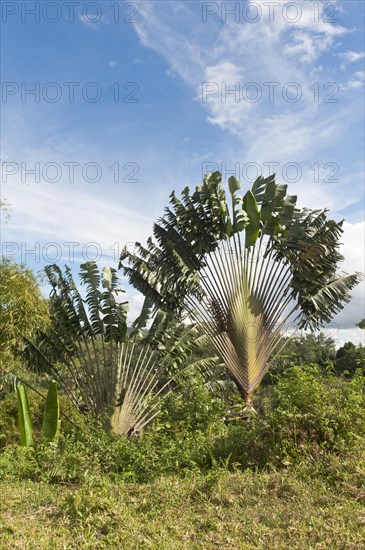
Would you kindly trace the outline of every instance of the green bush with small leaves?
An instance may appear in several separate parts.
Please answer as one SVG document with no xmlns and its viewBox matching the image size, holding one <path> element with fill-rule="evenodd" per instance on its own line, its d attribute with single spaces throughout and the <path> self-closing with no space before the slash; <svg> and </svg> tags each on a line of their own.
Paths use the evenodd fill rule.
<svg viewBox="0 0 365 550">
<path fill-rule="evenodd" d="M 193 383 L 186 393 L 166 401 L 161 416 L 140 438 L 120 438 L 112 436 L 96 423 L 86 423 L 76 428 L 67 425 L 57 444 L 39 445 L 37 449 L 26 452 L 15 444 L 9 445 L 0 453 L 0 477 L 10 479 L 29 479 L 55 483 L 82 483 L 86 476 L 106 475 L 111 478 L 146 483 L 159 476 L 173 474 L 183 477 L 197 470 L 205 472 L 219 468 L 233 470 L 285 468 L 292 464 L 324 464 L 323 473 L 331 460 L 335 463 L 360 452 L 365 446 L 365 378 L 359 375 L 350 380 L 323 372 L 317 365 L 288 368 L 269 389 L 270 393 L 265 395 L 266 387 L 257 396 L 255 406 L 260 412 L 225 423 L 223 405 L 208 393 L 200 382 Z M 12 421 L 15 411 L 10 408 Z"/>
</svg>

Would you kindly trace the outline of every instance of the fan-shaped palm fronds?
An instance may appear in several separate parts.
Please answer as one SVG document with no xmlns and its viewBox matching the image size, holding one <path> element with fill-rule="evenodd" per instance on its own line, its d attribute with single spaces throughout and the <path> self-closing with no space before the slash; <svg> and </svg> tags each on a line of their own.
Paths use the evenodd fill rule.
<svg viewBox="0 0 365 550">
<path fill-rule="evenodd" d="M 125 435 L 141 431 L 159 412 L 161 398 L 174 389 L 177 376 L 188 369 L 192 362 L 191 357 L 201 341 L 201 335 L 196 326 L 177 322 L 173 315 L 160 312 L 154 313 L 150 299 L 145 299 L 141 312 L 130 328 L 127 327 L 126 303 L 117 301 L 118 293 L 122 292 L 116 271 L 105 267 L 101 274 L 94 263 L 81 265 L 81 281 L 85 288 L 85 295 L 81 296 L 68 267 L 63 274 L 58 266 L 47 266 L 46 272 L 52 288 L 50 298 L 51 327 L 45 333 L 39 332 L 34 340 L 27 342 L 24 352 L 28 364 L 32 369 L 47 373 L 58 382 L 60 387 L 80 410 L 105 419 L 115 433 Z M 217 357 L 200 361 L 200 369 L 211 367 L 217 362 Z M 147 324 L 152 319 L 151 327 L 147 330 Z"/>
<path fill-rule="evenodd" d="M 106 268 L 100 273 L 94 261 L 81 265 L 80 279 L 85 288 L 85 296 L 81 295 L 67 265 L 63 274 L 58 265 L 51 265 L 44 268 L 51 287 L 50 300 L 51 326 L 45 333 L 39 332 L 34 340 L 27 342 L 24 351 L 29 366 L 33 369 L 48 373 L 58 381 L 61 389 L 66 393 L 74 404 L 97 415 L 108 412 L 113 405 L 116 369 L 115 365 L 119 354 L 118 343 L 122 342 L 126 334 L 127 328 L 126 320 L 127 310 L 126 302 L 117 301 L 118 294 L 124 292 L 119 286 L 119 280 L 115 269 Z"/>
<path fill-rule="evenodd" d="M 267 371 L 273 358 L 281 350 L 284 329 L 289 326 L 316 328 L 329 321 L 349 299 L 349 291 L 362 278 L 360 273 L 338 276 L 336 272 L 338 263 L 342 258 L 338 251 L 342 225 L 326 218 L 326 212 L 296 208 L 296 196 L 287 195 L 287 185 L 276 185 L 274 176 L 258 178 L 250 190 L 242 196 L 239 192 L 241 185 L 235 177 L 229 178 L 230 207 L 219 172 L 206 175 L 202 185 L 191 194 L 187 187 L 179 200 L 172 192 L 171 206 L 153 228 L 155 243 L 150 237 L 145 248 L 137 242 L 134 254 L 123 250 L 120 265 L 132 284 L 146 294 L 158 307 L 177 313 L 187 311 L 211 339 L 246 401 L 250 401 L 253 392 Z"/>
<path fill-rule="evenodd" d="M 143 346 L 135 342 L 122 342 L 118 365 L 117 383 L 115 390 L 115 409 L 111 419 L 111 424 L 113 432 L 119 435 L 126 435 L 139 434 L 143 429 L 158 413 L 160 409 L 160 396 L 169 384 L 169 380 L 158 389 L 163 373 L 163 368 L 160 366 L 156 352 L 149 346 Z"/>
</svg>

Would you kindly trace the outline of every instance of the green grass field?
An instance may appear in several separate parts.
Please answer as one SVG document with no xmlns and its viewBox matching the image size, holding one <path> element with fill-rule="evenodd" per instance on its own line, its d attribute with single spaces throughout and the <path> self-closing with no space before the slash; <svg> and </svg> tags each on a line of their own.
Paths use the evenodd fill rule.
<svg viewBox="0 0 365 550">
<path fill-rule="evenodd" d="M 36 482 L 1 483 L 1 515 L 0 548 L 50 549 L 111 548 L 133 549 L 137 548 L 178 549 L 192 548 L 223 549 L 360 549 L 364 548 L 365 520 L 365 488 L 359 474 L 354 473 L 344 482 L 328 485 L 321 477 L 311 476 L 299 469 L 268 473 L 212 471 L 208 477 L 193 473 L 184 479 L 173 476 L 162 477 L 149 484 L 126 483 L 91 476 L 81 485 L 53 485 Z"/>
</svg>

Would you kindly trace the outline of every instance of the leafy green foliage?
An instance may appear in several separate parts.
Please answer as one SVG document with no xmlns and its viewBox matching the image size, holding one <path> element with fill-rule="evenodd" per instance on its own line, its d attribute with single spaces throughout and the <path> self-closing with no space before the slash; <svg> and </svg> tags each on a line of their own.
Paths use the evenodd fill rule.
<svg viewBox="0 0 365 550">
<path fill-rule="evenodd" d="M 322 370 L 316 365 L 289 368 L 277 378 L 277 383 L 271 388 L 268 398 L 263 396 L 257 406 L 260 410 L 260 414 L 251 416 L 249 422 L 232 423 L 224 433 L 212 440 L 212 453 L 216 461 L 223 463 L 227 461 L 233 467 L 236 463 L 240 468 L 251 467 L 278 467 L 303 460 L 325 460 L 329 453 L 340 454 L 352 449 L 361 448 L 365 441 L 365 387 L 364 378 L 359 376 L 348 382 L 332 373 L 323 374 Z"/>
<path fill-rule="evenodd" d="M 57 389 L 57 385 L 55 381 L 51 381 L 49 387 L 46 399 L 43 415 L 43 420 L 41 433 L 42 441 L 48 442 L 55 442 L 59 436 L 60 428 L 60 411 L 58 394 Z M 26 387 L 23 383 L 18 383 L 16 386 L 18 405 L 18 420 L 21 445 L 27 447 L 33 447 L 34 443 L 34 435 L 33 426 Z"/>
<path fill-rule="evenodd" d="M 64 274 L 57 265 L 46 266 L 45 271 L 52 289 L 50 296 L 50 312 L 52 323 L 48 331 L 39 331 L 35 338 L 28 341 L 25 350 L 25 357 L 30 368 L 46 373 L 56 380 L 75 406 L 81 406 L 95 415 L 106 413 L 113 405 L 116 370 L 115 366 L 119 352 L 117 344 L 124 339 L 127 330 L 126 319 L 126 304 L 115 299 L 123 291 L 120 287 L 116 271 L 105 267 L 101 274 L 93 261 L 82 265 L 80 273 L 81 282 L 85 287 L 87 295 L 83 298 L 74 281 L 70 269 L 66 266 Z"/>
<path fill-rule="evenodd" d="M 16 390 L 17 390 L 18 408 L 18 417 L 20 436 L 20 441 L 22 446 L 31 447 L 34 445 L 33 430 L 31 416 L 26 389 L 24 385 L 18 383 Z"/>
<path fill-rule="evenodd" d="M 365 440 L 365 378 L 359 375 L 349 380 L 330 373 L 324 374 L 320 366 L 312 366 L 288 368 L 271 388 L 261 388 L 255 397 L 254 406 L 261 413 L 224 424 L 225 408 L 221 401 L 213 398 L 201 380 L 192 381 L 185 394 L 170 394 L 158 419 L 142 438 L 115 438 L 103 430 L 101 425 L 88 423 L 85 428 L 77 429 L 65 425 L 56 450 L 52 446 L 38 445 L 33 454 L 29 455 L 30 465 L 25 457 L 16 463 L 19 448 L 8 445 L 0 456 L 0 475 L 7 478 L 31 479 L 52 482 L 83 482 L 86 470 L 89 476 L 108 475 L 111 479 L 120 478 L 131 481 L 148 482 L 161 475 L 170 474 L 185 476 L 187 472 L 200 470 L 206 472 L 217 467 L 235 470 L 279 469 L 302 463 L 314 466 L 325 475 L 329 464 L 344 460 L 350 455 L 357 455 L 363 451 Z"/>
<path fill-rule="evenodd" d="M 57 388 L 57 384 L 55 381 L 51 381 L 49 385 L 44 411 L 43 417 L 42 430 L 42 440 L 49 442 L 55 442 L 59 436 L 61 423 L 60 416 L 60 407 L 58 393 Z"/>
<path fill-rule="evenodd" d="M 356 346 L 356 345 L 351 342 L 347 342 L 337 350 L 334 366 L 337 373 L 341 374 L 346 372 L 348 376 L 353 376 L 358 368 L 365 376 L 365 346 L 360 344 Z"/>
<path fill-rule="evenodd" d="M 12 262 L 3 258 L 0 262 L 0 303 L 1 307 L 0 326 L 0 355 L 1 371 L 8 371 L 7 365 L 11 365 L 14 353 L 22 349 L 23 338 L 31 338 L 38 329 L 44 329 L 49 322 L 47 302 L 42 297 L 38 284 L 39 282 L 30 269 Z"/>
<path fill-rule="evenodd" d="M 272 372 L 276 374 L 281 372 L 290 366 L 299 366 L 307 364 L 315 363 L 325 369 L 332 365 L 336 356 L 335 342 L 332 338 L 326 337 L 324 333 L 321 332 L 317 333 L 305 333 L 289 338 L 282 352 L 277 357 L 273 364 Z M 269 373 L 265 378 L 265 383 L 269 383 L 273 381 Z"/>
</svg>

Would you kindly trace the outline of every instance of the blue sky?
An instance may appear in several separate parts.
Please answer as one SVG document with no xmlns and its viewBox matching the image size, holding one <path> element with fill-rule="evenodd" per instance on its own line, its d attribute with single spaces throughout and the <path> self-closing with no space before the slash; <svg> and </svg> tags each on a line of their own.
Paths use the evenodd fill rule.
<svg viewBox="0 0 365 550">
<path fill-rule="evenodd" d="M 76 269 L 81 261 L 101 255 L 100 264 L 115 265 L 121 245 L 144 239 L 150 234 L 153 221 L 162 213 L 170 192 L 200 183 L 203 172 L 219 168 L 228 179 L 233 170 L 247 187 L 258 172 L 266 175 L 276 170 L 278 182 L 287 183 L 291 193 L 298 194 L 300 206 L 329 207 L 335 219 L 346 219 L 343 241 L 344 270 L 363 270 L 364 226 L 364 27 L 364 5 L 362 1 L 331 2 L 285 1 L 204 2 L 198 1 L 74 2 L 72 8 L 64 1 L 38 3 L 39 14 L 31 15 L 37 2 L 2 2 L 2 194 L 12 206 L 10 223 L 2 226 L 2 251 L 39 269 L 56 257 L 61 264 L 69 263 Z M 335 320 L 337 340 L 361 341 L 361 332 L 352 325 L 365 315 L 362 288 L 355 289 L 353 300 Z M 141 300 L 129 289 L 133 310 Z M 35 95 L 25 92 L 35 88 Z"/>
</svg>

